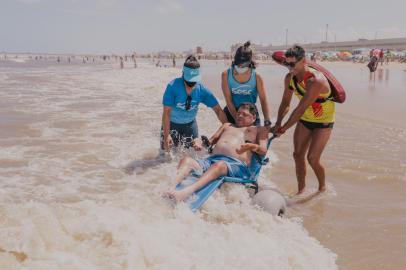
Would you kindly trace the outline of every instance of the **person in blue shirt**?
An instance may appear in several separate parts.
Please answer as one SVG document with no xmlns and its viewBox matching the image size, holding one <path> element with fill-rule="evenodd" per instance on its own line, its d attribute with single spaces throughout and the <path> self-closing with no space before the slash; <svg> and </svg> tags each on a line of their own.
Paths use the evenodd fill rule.
<svg viewBox="0 0 406 270">
<path fill-rule="evenodd" d="M 270 128 L 271 124 L 270 117 L 270 112 L 265 89 L 263 79 L 256 71 L 256 65 L 252 58 L 253 58 L 253 53 L 250 47 L 250 43 L 248 40 L 244 45 L 239 47 L 235 53 L 234 60 L 231 67 L 222 73 L 222 81 L 221 85 L 227 106 L 223 109 L 230 123 L 235 123 L 235 119 L 237 111 L 240 105 L 245 102 L 256 104 L 258 96 L 260 101 L 264 117 L 264 126 Z M 260 118 L 258 114 L 254 125 L 260 125 Z"/>
<path fill-rule="evenodd" d="M 227 118 L 221 108 L 217 100 L 210 90 L 201 83 L 200 64 L 195 56 L 191 55 L 186 58 L 183 68 L 182 77 L 175 79 L 168 84 L 163 96 L 163 111 L 162 122 L 161 149 L 169 151 L 172 146 L 177 146 L 182 145 L 186 147 L 190 147 L 193 140 L 198 137 L 198 127 L 196 121 L 196 116 L 198 112 L 199 103 L 202 103 L 213 109 L 219 120 L 223 123 L 227 122 Z"/>
</svg>

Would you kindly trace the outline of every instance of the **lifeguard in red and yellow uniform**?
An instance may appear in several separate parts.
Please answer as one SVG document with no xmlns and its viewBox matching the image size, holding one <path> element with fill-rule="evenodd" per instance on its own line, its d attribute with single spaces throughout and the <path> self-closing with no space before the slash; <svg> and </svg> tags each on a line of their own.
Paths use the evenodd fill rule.
<svg viewBox="0 0 406 270">
<path fill-rule="evenodd" d="M 320 161 L 321 156 L 329 140 L 333 127 L 335 119 L 335 105 L 332 95 L 332 90 L 326 77 L 320 72 L 306 65 L 305 52 L 301 46 L 295 46 L 285 51 L 285 62 L 282 64 L 289 68 L 289 73 L 285 76 L 284 91 L 283 97 L 278 112 L 278 116 L 273 132 L 278 136 L 282 135 L 288 129 L 296 124 L 294 135 L 294 156 L 298 186 L 298 194 L 302 193 L 305 188 L 306 166 L 306 155 L 309 163 L 316 175 L 319 183 L 318 192 L 322 192 L 326 190 L 325 177 L 325 170 Z M 293 93 L 300 99 L 300 102 L 290 115 L 287 121 L 282 125 L 282 121 L 284 117 L 288 112 Z"/>
</svg>

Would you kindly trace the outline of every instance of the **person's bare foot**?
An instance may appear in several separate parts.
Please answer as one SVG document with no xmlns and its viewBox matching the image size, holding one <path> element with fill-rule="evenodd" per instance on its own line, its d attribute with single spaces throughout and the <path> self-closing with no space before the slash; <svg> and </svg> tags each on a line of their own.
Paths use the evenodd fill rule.
<svg viewBox="0 0 406 270">
<path fill-rule="evenodd" d="M 300 195 L 304 193 L 305 189 L 304 188 L 300 190 L 298 190 L 298 192 L 294 195 L 297 196 L 295 195 Z"/>
<path fill-rule="evenodd" d="M 319 186 L 318 192 L 321 193 L 326 191 L 326 186 L 321 186 L 320 188 Z"/>
<path fill-rule="evenodd" d="M 178 202 L 186 200 L 186 199 L 194 192 L 188 189 L 189 188 L 185 188 L 181 190 L 172 190 L 167 193 L 169 197 L 170 198 L 176 200 Z"/>
<path fill-rule="evenodd" d="M 306 185 L 304 181 L 302 182 L 298 182 L 298 192 L 294 195 L 300 195 L 304 193 Z"/>
</svg>

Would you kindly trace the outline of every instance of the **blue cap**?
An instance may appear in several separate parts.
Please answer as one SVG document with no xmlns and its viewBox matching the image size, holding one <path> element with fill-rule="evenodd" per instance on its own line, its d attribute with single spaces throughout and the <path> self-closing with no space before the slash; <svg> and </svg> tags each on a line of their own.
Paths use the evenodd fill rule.
<svg viewBox="0 0 406 270">
<path fill-rule="evenodd" d="M 183 77 L 186 81 L 191 82 L 200 82 L 201 80 L 200 68 L 194 69 L 184 66 L 183 69 Z"/>
</svg>

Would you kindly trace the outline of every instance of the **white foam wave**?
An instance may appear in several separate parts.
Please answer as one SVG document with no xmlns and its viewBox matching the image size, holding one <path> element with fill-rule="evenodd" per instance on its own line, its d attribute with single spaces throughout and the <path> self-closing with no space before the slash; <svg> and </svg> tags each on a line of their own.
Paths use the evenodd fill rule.
<svg viewBox="0 0 406 270">
<path fill-rule="evenodd" d="M 251 205 L 249 196 L 245 189 L 237 185 L 225 185 L 208 200 L 201 212 L 194 214 L 183 204 L 173 208 L 160 198 L 159 193 L 167 189 L 175 175 L 178 157 L 172 160 L 157 160 L 162 105 L 161 98 L 167 83 L 181 72 L 177 69 L 164 69 L 141 64 L 137 69 L 112 69 L 110 65 L 44 69 L 21 79 L 8 95 L 20 98 L 22 111 L 38 116 L 29 125 L 30 129 L 39 131 L 40 135 L 34 136 L 29 134 L 14 141 L 20 146 L 13 146 L 0 154 L 3 158 L 23 160 L 28 164 L 17 168 L 0 168 L 0 249 L 0 268 L 7 269 L 143 269 L 336 269 L 336 256 L 308 234 L 298 220 L 275 218 Z M 215 132 L 217 120 L 211 109 L 202 107 L 198 119 L 201 135 Z M 273 162 L 277 161 L 272 152 L 270 164 L 263 168 L 260 182 L 271 186 L 269 174 Z M 134 166 L 131 176 L 124 171 L 127 164 Z M 37 79 L 38 84 L 35 88 L 28 83 Z M 22 261 L 17 258 L 17 253 L 27 256 Z"/>
</svg>

